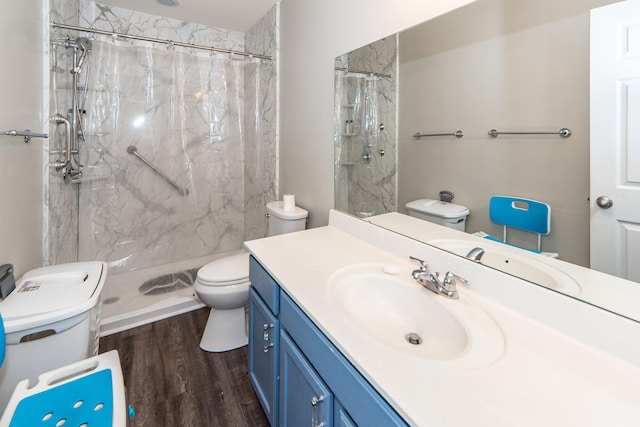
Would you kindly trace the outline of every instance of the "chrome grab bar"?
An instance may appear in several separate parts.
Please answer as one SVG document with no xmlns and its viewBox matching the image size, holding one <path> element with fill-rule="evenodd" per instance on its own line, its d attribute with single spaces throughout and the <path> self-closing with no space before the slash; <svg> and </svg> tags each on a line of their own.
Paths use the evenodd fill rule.
<svg viewBox="0 0 640 427">
<path fill-rule="evenodd" d="M 28 129 L 22 131 L 10 130 L 4 131 L 0 131 L 0 135 L 15 136 L 19 136 L 24 137 L 25 143 L 30 143 L 32 138 L 36 137 L 37 138 L 48 138 L 48 134 L 44 133 L 36 133 L 32 132 Z"/>
<path fill-rule="evenodd" d="M 53 167 L 58 171 L 70 165 L 71 159 L 71 135 L 72 131 L 71 126 L 71 122 L 65 117 L 58 113 L 51 115 L 50 120 L 58 124 L 64 124 L 66 132 L 65 157 L 65 161 L 55 161 L 49 165 Z"/>
<path fill-rule="evenodd" d="M 525 131 L 498 131 L 495 129 L 491 129 L 488 133 L 488 135 L 495 138 L 496 137 L 503 134 L 516 135 L 558 135 L 564 138 L 568 138 L 572 135 L 572 131 L 567 128 L 562 128 L 558 131 L 553 132 Z"/>
<path fill-rule="evenodd" d="M 461 138 L 464 136 L 462 130 L 458 130 L 452 133 L 439 133 L 423 134 L 419 132 L 415 133 L 413 136 L 414 139 L 420 139 L 423 137 L 428 137 L 449 136 L 454 136 L 457 138 Z"/>
<path fill-rule="evenodd" d="M 392 78 L 391 74 L 389 74 L 374 72 L 359 70 L 353 70 L 346 67 L 335 67 L 335 71 L 339 71 L 347 73 L 355 74 L 359 74 L 367 76 L 372 75 L 376 77 L 387 78 Z"/>
<path fill-rule="evenodd" d="M 127 153 L 135 156 L 139 159 L 166 181 L 183 196 L 187 196 L 189 193 L 188 189 L 184 189 L 177 185 L 174 181 L 161 171 L 157 167 L 151 163 L 144 157 L 138 153 L 136 146 L 129 146 L 127 149 Z"/>
</svg>

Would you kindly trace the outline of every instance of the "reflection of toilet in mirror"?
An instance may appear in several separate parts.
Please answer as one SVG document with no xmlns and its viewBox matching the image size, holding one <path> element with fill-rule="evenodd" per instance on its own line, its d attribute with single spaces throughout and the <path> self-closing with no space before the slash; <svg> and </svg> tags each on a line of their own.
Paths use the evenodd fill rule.
<svg viewBox="0 0 640 427">
<path fill-rule="evenodd" d="M 409 215 L 415 217 L 461 231 L 465 231 L 467 218 L 469 214 L 469 209 L 464 206 L 444 201 L 431 199 L 420 199 L 409 202 L 406 205 Z"/>
<path fill-rule="evenodd" d="M 249 253 L 245 252 L 213 261 L 199 269 L 194 287 L 195 292 L 202 302 L 212 308 L 199 346 L 205 351 L 220 352 L 232 350 L 247 345 L 248 339 L 246 320 L 246 308 L 249 297 Z M 290 207 L 291 199 L 287 197 L 285 206 L 283 201 L 270 202 L 266 205 L 269 218 L 268 223 L 268 236 L 304 230 L 306 225 L 307 211 L 294 205 Z"/>
</svg>

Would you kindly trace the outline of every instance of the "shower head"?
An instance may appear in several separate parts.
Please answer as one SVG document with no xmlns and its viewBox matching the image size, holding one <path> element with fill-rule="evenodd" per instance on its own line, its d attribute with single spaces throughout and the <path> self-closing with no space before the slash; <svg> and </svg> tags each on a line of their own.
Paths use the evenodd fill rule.
<svg viewBox="0 0 640 427">
<path fill-rule="evenodd" d="M 82 50 L 80 55 L 75 66 L 71 72 L 73 74 L 79 74 L 82 70 L 83 65 L 88 54 L 91 50 L 92 44 L 88 38 L 82 37 L 76 39 L 73 47 Z"/>
<path fill-rule="evenodd" d="M 129 146 L 127 149 L 127 153 L 130 154 L 136 154 L 137 152 L 137 148 L 134 146 Z"/>
<path fill-rule="evenodd" d="M 92 42 L 89 38 L 85 37 L 80 37 L 76 39 L 77 44 L 83 46 L 86 51 L 91 51 L 92 47 Z"/>
</svg>

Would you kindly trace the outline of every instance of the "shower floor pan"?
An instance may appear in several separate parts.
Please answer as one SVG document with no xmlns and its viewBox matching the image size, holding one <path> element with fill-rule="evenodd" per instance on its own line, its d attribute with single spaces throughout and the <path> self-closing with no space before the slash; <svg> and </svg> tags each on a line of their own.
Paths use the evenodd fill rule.
<svg viewBox="0 0 640 427">
<path fill-rule="evenodd" d="M 219 258 L 242 252 L 238 250 L 211 256 L 122 273 L 108 274 L 102 295 L 100 336 L 105 336 L 205 307 L 203 303 L 197 298 L 192 285 L 199 267 Z"/>
</svg>

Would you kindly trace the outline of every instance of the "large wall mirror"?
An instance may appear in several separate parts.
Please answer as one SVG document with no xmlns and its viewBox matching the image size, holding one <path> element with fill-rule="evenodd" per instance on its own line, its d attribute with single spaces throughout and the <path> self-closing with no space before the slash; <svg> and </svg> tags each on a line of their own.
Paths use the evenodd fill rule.
<svg viewBox="0 0 640 427">
<path fill-rule="evenodd" d="M 363 218 L 394 211 L 407 214 L 406 203 L 419 199 L 438 199 L 442 189 L 455 194 L 453 203 L 466 206 L 470 212 L 466 226 L 466 232 L 484 231 L 495 236 L 501 235 L 502 227 L 489 220 L 489 200 L 494 195 L 507 195 L 542 201 L 551 206 L 552 218 L 551 233 L 543 237 L 542 250 L 559 253 L 560 260 L 585 267 L 590 265 L 589 238 L 591 210 L 590 190 L 590 10 L 613 3 L 619 0 L 479 0 L 447 14 L 338 57 L 335 64 L 335 208 Z M 535 236 L 516 232 L 511 239 L 524 246 L 535 246 Z M 492 130 L 535 133 L 493 136 L 488 133 Z M 562 128 L 570 129 L 571 136 L 561 135 Z M 434 135 L 416 138 L 415 133 Z M 610 309 L 597 301 L 588 302 Z"/>
</svg>

